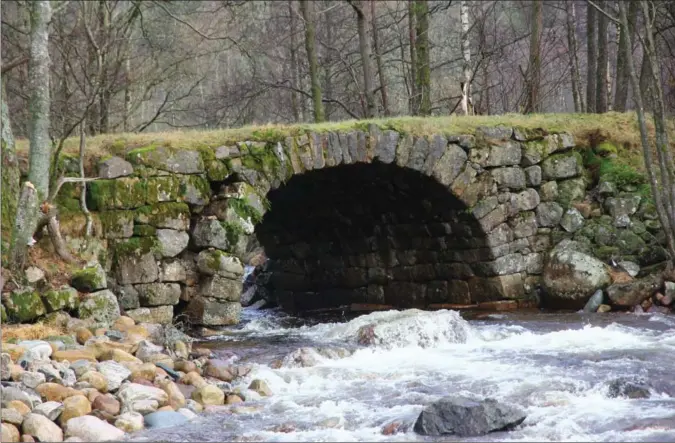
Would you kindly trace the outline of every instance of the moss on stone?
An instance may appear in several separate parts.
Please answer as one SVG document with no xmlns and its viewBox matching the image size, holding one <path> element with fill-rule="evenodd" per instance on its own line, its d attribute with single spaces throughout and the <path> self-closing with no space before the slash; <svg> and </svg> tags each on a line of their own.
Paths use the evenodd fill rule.
<svg viewBox="0 0 675 443">
<path fill-rule="evenodd" d="M 118 259 L 125 257 L 133 256 L 137 257 L 157 250 L 158 246 L 158 240 L 154 237 L 130 237 L 132 238 L 117 242 L 114 246 L 114 250 L 115 258 Z"/>
<path fill-rule="evenodd" d="M 223 181 L 230 175 L 230 171 L 227 165 L 219 160 L 214 159 L 204 163 L 208 166 L 206 166 L 208 180 L 216 182 Z"/>
<path fill-rule="evenodd" d="M 62 342 L 64 345 L 69 346 L 73 346 L 77 344 L 75 340 L 72 336 L 64 335 L 54 335 L 46 337 L 43 339 L 48 342 Z"/>
<path fill-rule="evenodd" d="M 215 152 L 214 148 L 210 147 L 206 145 L 201 145 L 196 148 L 196 149 L 200 154 L 205 165 L 209 164 L 211 161 L 216 160 Z"/>
<path fill-rule="evenodd" d="M 59 289 L 52 289 L 44 293 L 43 296 L 44 303 L 47 308 L 48 312 L 53 312 L 62 310 L 69 311 L 76 309 L 79 305 L 79 297 L 77 292 L 74 288 L 68 287 L 64 287 Z"/>
<path fill-rule="evenodd" d="M 6 309 L 4 305 L 0 305 L 0 322 L 4 324 L 5 323 L 6 323 L 8 319 Z"/>
<path fill-rule="evenodd" d="M 101 274 L 99 266 L 91 266 L 72 272 L 71 282 L 72 286 L 78 288 L 88 288 L 90 291 L 106 287 L 105 276 Z"/>
<path fill-rule="evenodd" d="M 562 208 L 569 208 L 570 204 L 575 201 L 579 201 L 584 199 L 586 194 L 587 180 L 585 177 L 578 177 L 576 178 L 558 181 L 558 196 L 556 201 L 564 207 Z"/>
<path fill-rule="evenodd" d="M 134 211 L 134 219 L 136 223 L 150 225 L 156 227 L 162 227 L 166 226 L 167 221 L 181 218 L 185 218 L 189 219 L 190 215 L 190 210 L 186 203 L 178 202 L 164 202 L 151 205 L 144 206 Z"/>
<path fill-rule="evenodd" d="M 239 223 L 226 221 L 225 222 L 221 222 L 221 224 L 226 231 L 226 236 L 229 243 L 233 247 L 238 243 L 241 236 L 246 234 L 243 228 Z"/>
<path fill-rule="evenodd" d="M 227 202 L 229 207 L 230 207 L 234 210 L 236 214 L 243 218 L 245 220 L 250 219 L 254 224 L 258 224 L 262 219 L 262 214 L 248 203 L 245 198 L 230 198 Z"/>
<path fill-rule="evenodd" d="M 116 187 L 115 180 L 109 179 L 111 180 L 98 180 L 90 182 L 88 186 L 87 201 L 88 209 L 96 211 L 101 211 L 115 208 L 115 191 Z"/>
<path fill-rule="evenodd" d="M 145 205 L 147 197 L 147 183 L 145 179 L 134 177 L 123 177 L 115 180 L 114 200 L 116 208 L 125 209 L 133 209 Z"/>
<path fill-rule="evenodd" d="M 596 256 L 600 259 L 605 261 L 618 256 L 620 253 L 620 249 L 615 246 L 598 246 L 594 251 Z"/>
<path fill-rule="evenodd" d="M 211 194 L 210 182 L 204 177 L 200 175 L 182 175 L 180 181 L 179 197 L 184 201 L 195 204 L 198 201 L 203 201 L 207 203 L 209 201 Z"/>
<path fill-rule="evenodd" d="M 113 210 L 111 211 L 103 211 L 98 214 L 100 218 L 103 231 L 105 236 L 111 238 L 117 238 L 129 236 L 129 234 L 125 232 L 128 226 L 132 224 L 134 219 L 134 215 L 133 211 L 125 210 Z"/>
<path fill-rule="evenodd" d="M 134 165 L 138 165 L 153 166 L 146 163 L 149 159 L 152 159 L 152 155 L 156 152 L 159 145 L 152 143 L 152 144 L 140 147 L 132 150 L 128 152 L 125 159 Z"/>
<path fill-rule="evenodd" d="M 180 180 L 174 175 L 165 176 L 151 177 L 147 179 L 147 188 L 146 203 L 151 205 L 160 202 L 171 201 L 175 201 L 179 198 L 180 188 Z"/>
<path fill-rule="evenodd" d="M 247 144 L 248 151 L 247 155 L 243 155 L 241 159 L 244 167 L 263 173 L 270 180 L 284 176 L 284 171 L 281 170 L 281 163 L 274 152 L 274 144 L 266 144 L 262 145 L 258 144 Z"/>
<path fill-rule="evenodd" d="M 33 320 L 45 314 L 46 313 L 46 309 L 37 291 L 36 291 L 31 288 L 23 290 L 19 290 L 11 293 L 9 297 L 10 302 L 7 307 L 7 313 L 10 318 L 11 319 L 18 322 L 25 322 Z"/>
<path fill-rule="evenodd" d="M 611 142 L 606 140 L 601 143 L 595 147 L 595 152 L 602 157 L 614 156 L 618 154 L 618 150 L 616 146 Z"/>
<path fill-rule="evenodd" d="M 133 229 L 133 236 L 144 237 L 152 236 L 156 235 L 156 228 L 152 226 L 148 225 L 135 225 Z"/>
</svg>

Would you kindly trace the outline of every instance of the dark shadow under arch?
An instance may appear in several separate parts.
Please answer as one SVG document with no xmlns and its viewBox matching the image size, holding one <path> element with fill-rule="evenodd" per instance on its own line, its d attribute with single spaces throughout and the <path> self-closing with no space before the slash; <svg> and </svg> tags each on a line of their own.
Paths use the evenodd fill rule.
<svg viewBox="0 0 675 443">
<path fill-rule="evenodd" d="M 294 176 L 286 183 L 267 194 L 272 206 L 256 229 L 256 236 L 269 259 L 259 280 L 273 300 L 291 312 L 342 306 L 352 303 L 385 304 L 400 308 L 425 307 L 433 303 L 471 304 L 477 298 L 470 293 L 470 283 L 474 274 L 466 258 L 467 252 L 480 250 L 486 243 L 485 233 L 469 209 L 446 187 L 421 172 L 391 164 L 375 162 L 344 165 L 312 171 Z"/>
</svg>

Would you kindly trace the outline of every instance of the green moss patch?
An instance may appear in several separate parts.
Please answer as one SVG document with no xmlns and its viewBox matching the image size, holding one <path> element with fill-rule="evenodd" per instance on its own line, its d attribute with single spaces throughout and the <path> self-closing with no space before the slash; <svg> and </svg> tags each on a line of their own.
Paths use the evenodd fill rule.
<svg viewBox="0 0 675 443">
<path fill-rule="evenodd" d="M 132 256 L 138 257 L 145 254 L 157 251 L 158 247 L 158 243 L 156 237 L 132 237 L 126 240 L 116 242 L 114 246 L 114 255 L 116 259 Z"/>
<path fill-rule="evenodd" d="M 71 311 L 77 309 L 79 305 L 79 296 L 77 290 L 71 287 L 66 286 L 59 289 L 53 289 L 46 292 L 42 296 L 48 312 L 52 312 L 64 310 L 65 311 Z"/>
<path fill-rule="evenodd" d="M 134 213 L 134 219 L 136 223 L 148 225 L 158 228 L 185 229 L 189 225 L 190 213 L 190 209 L 185 203 L 165 202 L 139 208 Z"/>
<path fill-rule="evenodd" d="M 147 194 L 146 203 L 151 205 L 160 202 L 174 202 L 179 198 L 180 190 L 180 182 L 177 176 L 171 175 L 169 176 L 165 176 L 151 177 L 147 179 Z"/>
<path fill-rule="evenodd" d="M 133 209 L 145 205 L 147 196 L 147 185 L 146 180 L 136 177 L 124 177 L 115 180 L 114 200 L 116 208 L 123 209 Z"/>
<path fill-rule="evenodd" d="M 135 225 L 133 229 L 133 234 L 134 236 L 143 237 L 147 237 L 156 235 L 156 228 L 152 226 L 148 225 Z"/>
<path fill-rule="evenodd" d="M 12 292 L 9 297 L 9 304 L 6 306 L 8 315 L 11 320 L 19 322 L 27 322 L 35 319 L 45 314 L 46 313 L 46 309 L 37 291 L 29 289 Z"/>
</svg>

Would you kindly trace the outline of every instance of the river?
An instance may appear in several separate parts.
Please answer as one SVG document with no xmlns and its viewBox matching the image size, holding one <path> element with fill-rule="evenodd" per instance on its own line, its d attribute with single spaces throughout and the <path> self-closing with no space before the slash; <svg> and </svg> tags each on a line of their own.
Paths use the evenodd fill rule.
<svg viewBox="0 0 675 443">
<path fill-rule="evenodd" d="M 675 318 L 658 314 L 499 313 L 480 320 L 464 320 L 456 311 L 395 311 L 379 312 L 344 321 L 307 322 L 273 310 L 258 311 L 245 308 L 242 323 L 207 343 L 221 359 L 235 354 L 238 362 L 252 363 L 255 369 L 242 381 L 242 386 L 257 378 L 267 382 L 274 394 L 228 412 L 211 412 L 179 427 L 143 431 L 130 437 L 134 441 L 614 441 L 675 442 Z M 451 394 L 465 394 L 479 398 L 490 397 L 524 408 L 528 419 L 514 431 L 495 433 L 473 439 L 421 437 L 412 432 L 412 425 L 425 404 Z M 608 384 L 623 376 L 649 384 L 652 397 L 645 399 L 610 398 Z M 303 367 L 287 358 L 279 368 L 279 359 L 304 346 L 324 350 L 323 356 L 309 350 L 304 355 L 314 359 L 315 366 Z M 357 344 L 357 330 L 367 324 L 375 324 L 379 343 L 363 346 Z M 400 432 L 384 436 L 382 429 L 398 427 Z"/>
</svg>

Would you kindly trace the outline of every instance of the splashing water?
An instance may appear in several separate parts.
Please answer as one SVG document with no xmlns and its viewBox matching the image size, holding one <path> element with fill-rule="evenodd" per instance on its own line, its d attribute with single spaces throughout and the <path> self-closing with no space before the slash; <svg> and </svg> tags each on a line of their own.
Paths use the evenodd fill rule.
<svg viewBox="0 0 675 443">
<path fill-rule="evenodd" d="M 465 322 L 456 312 L 407 310 L 372 313 L 347 322 L 298 325 L 297 319 L 272 311 L 245 311 L 245 323 L 210 345 L 215 351 L 233 349 L 246 361 L 254 363 L 254 370 L 240 383 L 245 388 L 252 379 L 266 380 L 274 395 L 230 412 L 207 415 L 177 429 L 152 430 L 133 435 L 131 440 L 208 441 L 595 441 L 675 441 L 675 385 L 672 375 L 675 371 L 675 324 L 670 317 L 619 315 L 585 317 L 578 314 L 505 314 L 488 321 Z M 423 406 L 441 397 L 457 393 L 478 398 L 490 397 L 525 408 L 529 417 L 514 431 L 496 433 L 473 439 L 421 437 L 412 432 L 412 425 Z M 610 398 L 608 384 L 621 377 L 638 377 L 650 384 L 650 399 Z M 366 345 L 358 344 L 365 327 L 369 333 Z M 294 352 L 307 354 L 307 360 L 290 356 Z M 272 369 L 271 360 L 281 360 L 280 368 Z"/>
</svg>

